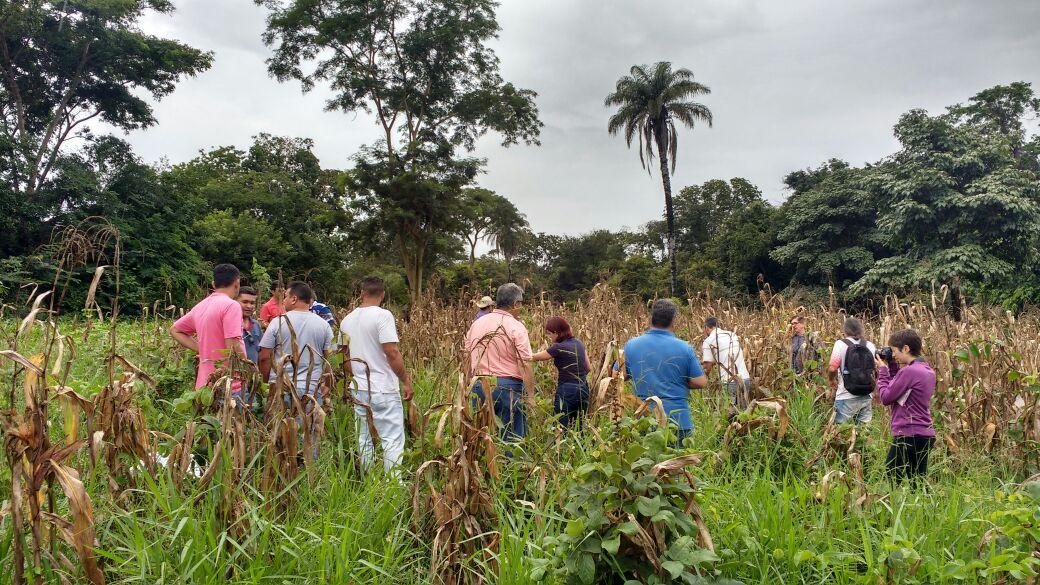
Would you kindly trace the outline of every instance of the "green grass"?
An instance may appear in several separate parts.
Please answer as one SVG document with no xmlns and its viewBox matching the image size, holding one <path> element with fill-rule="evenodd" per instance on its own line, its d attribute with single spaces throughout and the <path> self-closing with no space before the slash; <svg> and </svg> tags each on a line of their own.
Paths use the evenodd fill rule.
<svg viewBox="0 0 1040 585">
<path fill-rule="evenodd" d="M 814 487 L 827 468 L 806 469 L 804 463 L 820 448 L 822 427 L 830 413 L 806 392 L 789 397 L 792 424 L 808 443 L 773 444 L 758 432 L 741 442 L 731 462 L 697 469 L 701 503 L 721 561 L 716 567 L 723 576 L 749 583 L 879 583 L 894 565 L 896 582 L 915 582 L 897 559 L 921 557 L 920 574 L 941 575 L 944 569 L 977 559 L 980 538 L 993 524 L 987 518 L 1005 504 L 998 495 L 1013 488 L 1013 466 L 987 456 L 952 458 L 942 446 L 936 446 L 927 483 L 917 487 L 892 483 L 883 472 L 883 457 L 888 445 L 887 417 L 876 409 L 863 454 L 868 491 L 885 497 L 861 512 L 850 508 L 845 485 L 836 485 L 823 502 L 816 501 Z M 355 430 L 352 410 L 339 403 L 326 422 L 328 431 L 312 481 L 303 475 L 293 487 L 292 503 L 283 514 L 264 505 L 265 497 L 248 486 L 243 490 L 244 524 L 229 529 L 219 516 L 220 481 L 200 494 L 191 485 L 177 490 L 163 472 L 154 481 L 145 474 L 122 506 L 114 504 L 105 488 L 104 467 L 84 476 L 94 503 L 101 557 L 110 583 L 427 583 L 433 534 L 429 531 L 413 534 L 411 524 L 411 473 L 423 461 L 435 455 L 431 439 L 437 419 L 431 420 L 424 452 L 409 451 L 402 480 L 377 473 L 359 478 L 355 470 Z M 566 432 L 558 440 L 545 399 L 531 418 L 531 436 L 512 458 L 501 458 L 501 479 L 492 486 L 499 524 L 484 528 L 499 533 L 498 572 L 474 558 L 467 570 L 501 584 L 527 584 L 535 560 L 542 557 L 542 538 L 561 531 L 568 472 L 586 461 L 595 444 L 588 434 Z M 169 346 L 162 324 L 121 323 L 118 332 L 118 351 L 171 388 L 190 388 L 190 361 Z M 96 326 L 83 343 L 83 328 L 70 326 L 78 347 L 69 385 L 90 396 L 105 383 L 106 328 Z M 691 398 L 696 427 L 690 450 L 712 453 L 719 449 L 724 429 L 723 402 L 710 393 Z M 169 411 L 168 396 L 142 388 L 141 403 L 153 429 L 173 434 L 184 425 L 186 415 Z M 451 379 L 444 364 L 414 372 L 419 410 L 444 400 Z M 11 521 L 0 521 L 0 567 L 11 567 Z M 531 509 L 541 499 L 536 468 L 547 472 L 545 507 Z M 0 500 L 9 499 L 9 469 L 0 470 Z M 9 380 L 10 364 L 0 364 L 1 379 Z M 74 466 L 86 471 L 84 454 L 72 460 Z M 0 330 L 9 337 L 14 324 L 5 321 Z M 0 582 L 10 582 L 10 570 L 1 570 Z M 56 437 L 60 430 L 60 414 L 54 413 Z M 32 337 L 20 347 L 32 348 Z M 934 580 L 958 582 L 951 576 Z"/>
</svg>

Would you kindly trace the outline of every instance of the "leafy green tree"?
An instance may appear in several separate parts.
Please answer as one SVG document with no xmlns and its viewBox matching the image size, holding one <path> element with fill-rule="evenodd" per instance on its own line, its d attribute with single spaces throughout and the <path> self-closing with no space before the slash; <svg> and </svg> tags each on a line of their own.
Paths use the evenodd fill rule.
<svg viewBox="0 0 1040 585">
<path fill-rule="evenodd" d="M 741 292 L 751 292 L 756 290 L 760 284 L 764 284 L 779 273 L 779 268 L 770 256 L 770 250 L 775 245 L 780 211 L 762 199 L 752 201 L 738 213 L 734 213 L 725 219 L 717 234 L 710 244 L 711 254 L 716 260 L 718 269 L 718 279 L 733 290 Z"/>
<path fill-rule="evenodd" d="M 504 147 L 519 143 L 536 144 L 540 129 L 533 91 L 519 88 L 501 79 L 498 58 L 488 44 L 498 32 L 494 0 L 333 0 L 325 3 L 308 0 L 255 0 L 270 10 L 264 41 L 275 49 L 267 68 L 278 80 L 298 80 L 306 92 L 321 83 L 329 83 L 334 93 L 325 106 L 330 110 L 372 113 L 383 132 L 381 161 L 369 149 L 358 163 L 355 186 L 362 200 L 379 205 L 371 212 L 372 225 L 389 227 L 404 266 L 413 299 L 422 293 L 424 275 L 434 259 L 445 254 L 431 254 L 437 248 L 449 254 L 457 242 L 463 218 L 459 190 L 471 183 L 475 161 L 453 157 L 455 148 L 473 149 L 478 138 L 493 130 L 501 135 Z M 422 192 L 432 199 L 420 202 Z M 382 186 L 370 181 L 378 176 Z M 388 188 L 406 192 L 389 193 Z"/>
<path fill-rule="evenodd" d="M 876 233 L 876 224 L 881 200 L 870 191 L 867 180 L 870 171 L 851 167 L 844 161 L 833 159 L 817 168 L 792 172 L 784 180 L 793 193 L 782 207 L 777 247 L 771 251 L 771 257 L 792 272 L 795 280 L 804 284 L 833 285 L 843 287 L 860 278 L 884 252 Z"/>
<path fill-rule="evenodd" d="M 351 218 L 345 207 L 345 193 L 339 182 L 339 171 L 321 168 L 310 140 L 259 134 L 246 152 L 229 146 L 216 148 L 166 172 L 163 178 L 172 190 L 199 199 L 211 213 L 199 218 L 194 227 L 207 260 L 230 262 L 244 269 L 252 265 L 254 259 L 267 268 L 280 271 L 286 276 L 306 277 L 321 285 L 347 255 L 347 239 Z"/>
<path fill-rule="evenodd" d="M 410 154 L 412 165 L 403 172 L 398 165 L 388 160 L 385 152 L 379 148 L 366 148 L 357 156 L 355 168 L 344 177 L 358 221 L 353 234 L 368 251 L 389 239 L 398 253 L 405 270 L 412 301 L 422 296 L 424 279 L 428 271 L 462 246 L 459 235 L 466 230 L 463 189 L 471 184 L 478 171 L 480 161 L 471 158 L 457 159 L 451 156 L 449 147 L 443 147 Z"/>
<path fill-rule="evenodd" d="M 532 234 L 525 219 L 521 216 L 518 221 L 499 223 L 492 234 L 495 251 L 502 257 L 506 264 L 506 277 L 510 282 L 513 276 L 512 269 L 513 260 L 525 246 L 530 245 Z"/>
<path fill-rule="evenodd" d="M 330 110 L 372 112 L 384 133 L 383 146 L 392 163 L 408 148 L 399 148 L 397 133 L 401 136 L 404 146 L 442 141 L 472 149 L 477 139 L 490 130 L 501 133 L 504 145 L 536 142 L 540 129 L 533 91 L 517 88 L 500 77 L 497 57 L 488 44 L 499 31 L 493 0 L 332 0 L 318 3 L 311 0 L 255 0 L 270 11 L 264 41 L 275 49 L 267 68 L 279 81 L 298 80 L 306 92 L 321 83 L 329 83 L 334 93 L 325 106 Z"/>
<path fill-rule="evenodd" d="M 78 0 L 31 0 L 20 2 L 5 2 L 0 8 L 0 64 L 0 175 L 13 193 L 32 200 L 47 180 L 68 141 L 83 135 L 89 122 L 96 119 L 125 131 L 154 125 L 153 109 L 147 98 L 160 99 L 173 91 L 177 81 L 187 75 L 195 75 L 209 68 L 212 56 L 183 44 L 142 33 L 136 25 L 146 12 L 171 13 L 173 4 L 164 0 Z"/>
<path fill-rule="evenodd" d="M 1033 170 L 1038 170 L 1037 157 L 1040 152 L 1040 137 L 1036 136 L 1029 143 L 1024 121 L 1028 119 L 1035 120 L 1040 118 L 1040 98 L 1035 95 L 1029 82 L 1015 82 L 1008 85 L 998 85 L 980 92 L 973 96 L 966 105 L 957 105 L 950 108 L 950 113 L 961 121 L 973 126 L 985 134 L 997 133 L 1008 140 L 1013 150 L 1013 156 L 1021 164 Z"/>
<path fill-rule="evenodd" d="M 571 292 L 589 289 L 607 278 L 621 267 L 626 259 L 625 236 L 608 230 L 597 230 L 580 236 L 564 237 L 560 239 L 550 264 L 553 268 L 553 287 L 559 292 Z"/>
<path fill-rule="evenodd" d="M 480 241 L 496 242 L 498 233 L 507 233 L 509 224 L 518 222 L 522 228 L 528 225 L 526 220 L 511 201 L 489 190 L 481 188 L 472 188 L 463 190 L 463 199 L 465 231 L 463 235 L 469 246 L 469 263 L 471 267 L 475 264 L 475 249 Z"/>
<path fill-rule="evenodd" d="M 676 285 L 675 229 L 670 177 L 675 168 L 677 152 L 676 121 L 692 129 L 696 121 L 706 122 L 711 127 L 713 115 L 706 106 L 690 100 L 700 94 L 711 93 L 709 88 L 693 80 L 693 74 L 687 69 L 672 70 L 670 62 L 659 62 L 651 68 L 644 66 L 633 66 L 629 74 L 618 80 L 615 91 L 606 97 L 605 106 L 618 108 L 608 121 L 608 131 L 612 136 L 623 130 L 628 147 L 638 135 L 640 161 L 647 170 L 655 155 L 659 158 L 662 183 L 664 187 L 670 269 L 670 290 L 674 296 Z"/>
<path fill-rule="evenodd" d="M 705 247 L 721 233 L 722 227 L 731 217 L 741 212 L 754 203 L 763 201 L 761 191 L 744 178 L 733 178 L 729 182 L 719 179 L 710 180 L 699 186 L 684 187 L 674 198 L 676 244 L 679 250 L 691 251 Z"/>
<path fill-rule="evenodd" d="M 880 292 L 939 284 L 949 286 L 955 318 L 960 315 L 962 285 L 1007 277 L 1035 263 L 1040 226 L 1040 176 L 1016 163 L 1013 140 L 1003 133 L 986 133 L 976 124 L 960 122 L 956 112 L 933 116 L 916 109 L 901 117 L 894 130 L 903 148 L 877 168 L 873 182 L 885 202 L 878 219 L 879 235 L 897 254 L 879 262 L 851 287 L 855 293 Z"/>
<path fill-rule="evenodd" d="M 187 194 L 173 192 L 162 182 L 157 170 L 139 160 L 125 141 L 108 135 L 92 141 L 78 152 L 62 155 L 55 164 L 56 171 L 41 188 L 38 196 L 51 199 L 64 210 L 54 225 L 75 225 L 90 218 L 103 217 L 119 230 L 121 250 L 120 259 L 122 279 L 120 290 L 123 306 L 130 308 L 148 306 L 171 293 L 177 301 L 195 293 L 205 270 L 197 248 L 190 236 L 192 220 L 202 207 L 201 202 Z M 88 266 L 72 285 L 65 302 L 76 302 L 84 295 L 94 268 Z M 100 291 L 102 295 L 114 292 L 112 280 L 104 280 Z M 36 279 L 50 280 L 51 274 L 36 273 Z M 114 250 L 108 249 L 108 262 L 114 261 Z"/>
</svg>

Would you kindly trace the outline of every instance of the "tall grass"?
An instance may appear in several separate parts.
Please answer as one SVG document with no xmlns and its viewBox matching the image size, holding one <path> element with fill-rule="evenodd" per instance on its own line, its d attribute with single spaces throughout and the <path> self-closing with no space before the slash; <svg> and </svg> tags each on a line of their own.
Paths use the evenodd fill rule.
<svg viewBox="0 0 1040 585">
<path fill-rule="evenodd" d="M 696 469 L 701 506 L 718 555 L 720 575 L 748 583 L 866 583 L 965 580 L 954 569 L 986 556 L 980 548 L 1006 493 L 1037 470 L 1036 379 L 1040 322 L 1034 317 L 971 309 L 962 323 L 952 322 L 936 307 L 891 302 L 879 317 L 868 321 L 872 340 L 908 323 L 921 331 L 941 382 L 932 408 L 942 440 L 933 451 L 928 480 L 920 487 L 892 483 L 883 471 L 883 458 L 889 442 L 887 415 L 879 408 L 857 443 L 863 480 L 840 452 L 805 466 L 822 449 L 830 411 L 821 370 L 796 378 L 785 366 L 788 318 L 802 312 L 828 348 L 839 333 L 842 313 L 829 307 L 793 307 L 766 296 L 759 307 L 740 307 L 716 300 L 694 298 L 681 313 L 678 334 L 699 344 L 701 319 L 713 313 L 744 339 L 753 377 L 765 393 L 784 397 L 794 439 L 773 440 L 764 426 L 734 440 L 727 458 L 718 457 L 726 431 L 728 399 L 716 381 L 690 398 L 696 426 L 688 449 L 708 455 L 710 463 Z M 86 451 L 68 459 L 81 472 L 93 505 L 99 557 L 109 583 L 433 583 L 434 532 L 414 528 L 413 511 L 430 520 L 431 509 L 411 510 L 415 469 L 432 458 L 449 458 L 458 444 L 433 441 L 439 414 L 430 414 L 422 437 L 411 436 L 401 476 L 359 472 L 354 409 L 335 395 L 320 453 L 312 468 L 270 494 L 251 481 L 236 483 L 233 520 L 227 513 L 231 463 L 224 462 L 206 486 L 190 477 L 178 485 L 167 471 L 135 470 L 133 484 L 115 498 L 104 461 L 92 468 Z M 527 583 L 545 537 L 562 531 L 568 478 L 599 447 L 590 430 L 560 430 L 551 417 L 552 371 L 537 371 L 538 396 L 527 439 L 507 457 L 497 450 L 498 477 L 486 482 L 492 508 L 476 537 L 497 543 L 492 550 L 461 546 L 457 572 L 466 582 Z M 156 386 L 136 384 L 134 402 L 142 411 L 160 452 L 167 453 L 173 436 L 197 416 L 171 408 L 172 400 L 191 387 L 191 357 L 166 338 L 167 318 L 108 323 L 58 319 L 58 327 L 76 341 L 67 384 L 91 399 L 110 382 L 104 363 L 114 349 L 157 380 Z M 430 302 L 412 309 L 410 322 L 400 324 L 404 354 L 415 379 L 416 405 L 422 414 L 455 398 L 461 337 L 472 318 L 468 307 Z M 593 365 L 603 364 L 611 343 L 620 344 L 646 327 L 645 309 L 601 287 L 576 306 L 558 307 L 534 302 L 523 315 L 537 349 L 549 342 L 541 326 L 551 314 L 563 314 L 588 347 Z M 0 567 L 11 567 L 14 533 L 10 513 L 0 513 Z M 43 561 L 39 574 L 42 581 L 81 581 L 82 569 Z M 18 338 L 19 352 L 34 356 L 48 342 L 44 327 L 36 326 Z M 24 375 L 11 363 L 3 362 L 0 377 L 20 390 Z M 63 438 L 62 415 L 52 412 L 49 433 L 56 443 Z M 10 467 L 0 473 L 0 501 L 11 499 Z M 0 335 L 9 347 L 19 322 L 0 320 Z M 831 470 L 847 474 L 819 496 L 823 478 Z M 245 479 L 266 461 L 260 450 L 244 469 Z M 967 581 L 998 582 L 1001 576 L 976 574 Z M 68 510 L 68 500 L 56 493 L 56 514 Z M 0 570 L 0 584 L 12 581 L 11 571 Z M 70 554 L 68 546 L 55 541 L 54 550 Z M 19 398 L 6 412 L 25 407 Z M 597 432 L 610 432 L 605 417 Z M 448 423 L 448 436 L 459 431 Z"/>
</svg>

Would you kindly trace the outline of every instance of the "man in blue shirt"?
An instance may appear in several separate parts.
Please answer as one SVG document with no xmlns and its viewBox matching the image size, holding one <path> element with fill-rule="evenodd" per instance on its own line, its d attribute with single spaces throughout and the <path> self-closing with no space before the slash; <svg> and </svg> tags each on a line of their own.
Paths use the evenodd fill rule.
<svg viewBox="0 0 1040 585">
<path fill-rule="evenodd" d="M 706 387 L 707 380 L 695 351 L 688 343 L 674 336 L 674 321 L 677 311 L 676 305 L 671 300 L 661 299 L 654 302 L 651 312 L 651 328 L 645 333 L 628 341 L 625 345 L 626 377 L 632 379 L 638 396 L 645 399 L 651 396 L 659 397 L 672 422 L 679 426 L 678 441 L 680 445 L 690 434 L 693 427 L 688 398 L 690 388 L 702 389 Z"/>
</svg>

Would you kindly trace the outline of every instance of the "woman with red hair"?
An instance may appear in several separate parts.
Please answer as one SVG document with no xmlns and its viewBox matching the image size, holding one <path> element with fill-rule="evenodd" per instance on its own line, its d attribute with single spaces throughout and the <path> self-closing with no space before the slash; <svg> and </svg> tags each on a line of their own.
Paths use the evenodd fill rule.
<svg viewBox="0 0 1040 585">
<path fill-rule="evenodd" d="M 591 367 L 585 347 L 582 342 L 573 336 L 569 323 L 563 317 L 555 316 L 546 321 L 546 330 L 552 338 L 554 342 L 549 348 L 532 356 L 532 361 L 553 361 L 558 371 L 558 384 L 555 396 L 555 413 L 560 415 L 561 424 L 569 426 L 578 421 L 588 408 L 590 392 L 586 378 Z"/>
</svg>

